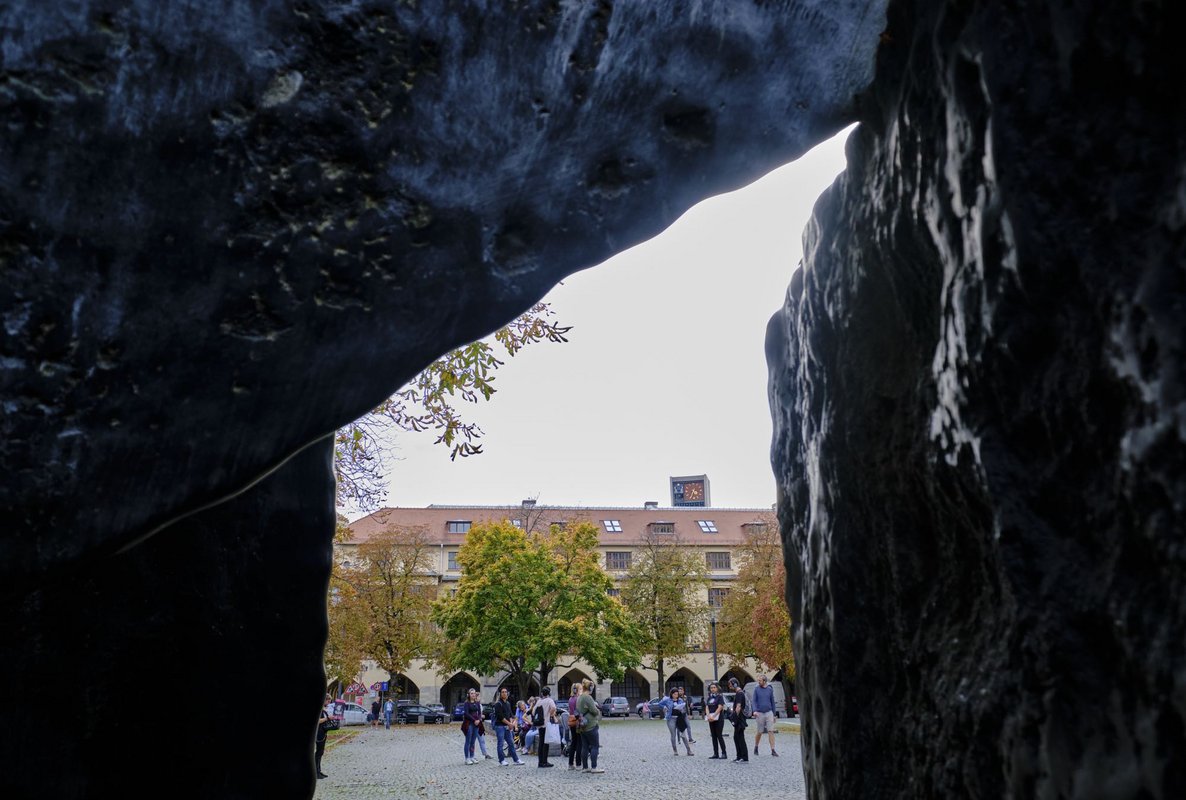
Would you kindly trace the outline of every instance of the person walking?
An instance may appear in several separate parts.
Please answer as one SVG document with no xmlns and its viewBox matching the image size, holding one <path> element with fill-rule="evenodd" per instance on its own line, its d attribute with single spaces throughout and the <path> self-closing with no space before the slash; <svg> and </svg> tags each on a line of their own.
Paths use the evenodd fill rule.
<svg viewBox="0 0 1186 800">
<path fill-rule="evenodd" d="M 513 733 L 515 725 L 515 712 L 514 705 L 510 702 L 508 689 L 504 687 L 499 690 L 499 700 L 495 703 L 493 715 L 493 722 L 496 735 L 496 752 L 500 766 L 508 766 L 507 755 L 511 758 L 515 765 L 524 765 L 515 748 Z"/>
<path fill-rule="evenodd" d="M 538 752 L 538 768 L 550 768 L 554 766 L 548 760 L 550 745 L 546 740 L 547 725 L 556 723 L 556 706 L 551 696 L 550 687 L 544 686 L 541 690 L 541 696 L 537 701 L 534 720 L 537 725 L 536 745 Z"/>
<path fill-rule="evenodd" d="M 579 732 L 579 715 L 577 711 L 577 702 L 582 690 L 580 682 L 573 684 L 568 702 L 569 728 L 569 735 L 570 739 L 568 755 L 569 763 L 569 770 L 576 770 L 581 762 L 581 754 L 583 750 L 583 738 Z"/>
<path fill-rule="evenodd" d="M 381 704 L 377 698 L 371 704 L 371 727 L 377 727 L 379 724 L 381 716 Z"/>
<path fill-rule="evenodd" d="M 478 699 L 477 689 L 469 689 L 467 699 L 463 707 L 462 730 L 464 737 L 463 754 L 466 765 L 476 764 L 475 751 L 475 745 L 479 739 L 482 722 L 482 707 Z"/>
<path fill-rule="evenodd" d="M 326 745 L 329 727 L 331 723 L 329 713 L 327 707 L 330 700 L 330 695 L 326 694 L 325 699 L 326 705 L 322 705 L 315 738 L 315 769 L 317 779 L 323 779 L 329 777 L 322 772 L 321 765 Z"/>
<path fill-rule="evenodd" d="M 578 729 L 584 739 L 582 757 L 582 772 L 597 774 L 603 774 L 605 770 L 598 766 L 599 744 L 599 727 L 601 719 L 601 712 L 592 694 L 593 682 L 589 679 L 583 679 L 582 684 L 582 692 L 577 702 L 577 711 L 580 716 L 580 723 Z"/>
<path fill-rule="evenodd" d="M 712 759 L 727 759 L 727 752 L 725 740 L 723 734 L 725 702 L 717 683 L 711 683 L 709 687 L 709 693 L 706 699 L 705 708 L 713 750 Z"/>
<path fill-rule="evenodd" d="M 395 705 L 392 699 L 388 698 L 383 707 L 385 728 L 389 731 L 391 727 L 392 717 L 395 709 Z"/>
<path fill-rule="evenodd" d="M 753 716 L 756 721 L 756 735 L 754 751 L 754 756 L 759 754 L 758 747 L 764 732 L 768 734 L 772 757 L 778 757 L 774 742 L 775 728 L 775 697 L 773 687 L 767 684 L 767 678 L 764 674 L 758 676 L 758 684 L 753 693 Z"/>
<path fill-rule="evenodd" d="M 745 735 L 747 711 L 747 702 L 745 694 L 736 678 L 731 678 L 729 684 L 734 694 L 731 720 L 734 727 L 734 743 L 737 756 L 732 763 L 748 763 L 749 759 Z"/>
</svg>

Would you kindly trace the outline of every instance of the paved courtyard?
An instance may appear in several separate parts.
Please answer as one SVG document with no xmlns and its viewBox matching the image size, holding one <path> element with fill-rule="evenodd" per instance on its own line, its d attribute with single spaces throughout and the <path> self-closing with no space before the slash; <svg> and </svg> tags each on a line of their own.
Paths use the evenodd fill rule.
<svg viewBox="0 0 1186 800">
<path fill-rule="evenodd" d="M 695 757 L 672 756 L 666 725 L 662 720 L 627 719 L 603 720 L 599 764 L 607 772 L 599 775 L 567 771 L 567 758 L 552 757 L 557 767 L 546 770 L 536 768 L 534 755 L 525 767 L 499 767 L 496 759 L 482 760 L 470 767 L 463 763 L 460 724 L 396 726 L 390 731 L 367 726 L 347 742 L 334 746 L 323 759 L 323 770 L 331 777 L 317 782 L 316 798 L 384 798 L 432 798 L 502 800 L 589 798 L 637 798 L 661 792 L 664 796 L 688 800 L 720 797 L 723 793 L 739 797 L 805 799 L 798 734 L 780 732 L 777 737 L 779 758 L 771 757 L 764 737 L 761 756 L 752 754 L 753 725 L 747 729 L 751 757 L 748 765 L 706 758 L 712 754 L 706 721 L 693 722 Z M 486 737 L 489 755 L 496 756 L 493 732 Z M 730 725 L 725 726 L 730 758 L 734 757 Z"/>
</svg>

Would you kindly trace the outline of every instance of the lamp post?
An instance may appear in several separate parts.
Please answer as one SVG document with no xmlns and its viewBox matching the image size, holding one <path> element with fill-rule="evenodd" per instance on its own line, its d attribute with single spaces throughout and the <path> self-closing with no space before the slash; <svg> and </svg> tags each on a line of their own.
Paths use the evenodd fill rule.
<svg viewBox="0 0 1186 800">
<path fill-rule="evenodd" d="M 717 610 L 714 606 L 710 610 L 711 638 L 714 682 L 719 681 L 718 674 L 717 648 L 716 641 Z"/>
</svg>

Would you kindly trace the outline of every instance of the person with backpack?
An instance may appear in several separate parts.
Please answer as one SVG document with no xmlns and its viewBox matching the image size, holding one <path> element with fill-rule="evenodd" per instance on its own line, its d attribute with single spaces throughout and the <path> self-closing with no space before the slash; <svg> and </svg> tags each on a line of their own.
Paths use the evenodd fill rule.
<svg viewBox="0 0 1186 800">
<path fill-rule="evenodd" d="M 734 727 L 734 743 L 738 758 L 733 759 L 733 763 L 749 763 L 748 752 L 745 736 L 747 709 L 747 702 L 745 694 L 736 678 L 730 678 L 730 687 L 734 694 L 734 700 L 731 719 Z"/>
</svg>

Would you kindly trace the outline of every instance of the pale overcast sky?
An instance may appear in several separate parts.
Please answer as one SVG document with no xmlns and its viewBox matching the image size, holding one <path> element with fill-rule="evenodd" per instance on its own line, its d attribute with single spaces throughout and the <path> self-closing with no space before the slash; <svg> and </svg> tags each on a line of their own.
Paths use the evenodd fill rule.
<svg viewBox="0 0 1186 800">
<path fill-rule="evenodd" d="M 569 277 L 546 297 L 560 323 L 573 326 L 568 344 L 534 344 L 498 370 L 493 401 L 461 409 L 484 430 L 484 454 L 450 462 L 447 449 L 428 434 L 401 433 L 388 457 L 388 506 L 414 507 L 432 504 L 503 505 L 536 496 L 541 504 L 639 506 L 649 499 L 669 506 L 668 475 L 708 474 L 715 507 L 763 507 L 774 503 L 774 482 L 769 462 L 771 424 L 766 395 L 765 327 L 772 313 L 780 307 L 792 273 L 801 258 L 801 236 L 817 197 L 844 167 L 845 132 L 742 190 L 706 200 L 692 209 L 659 236 L 597 266 Z"/>
</svg>

